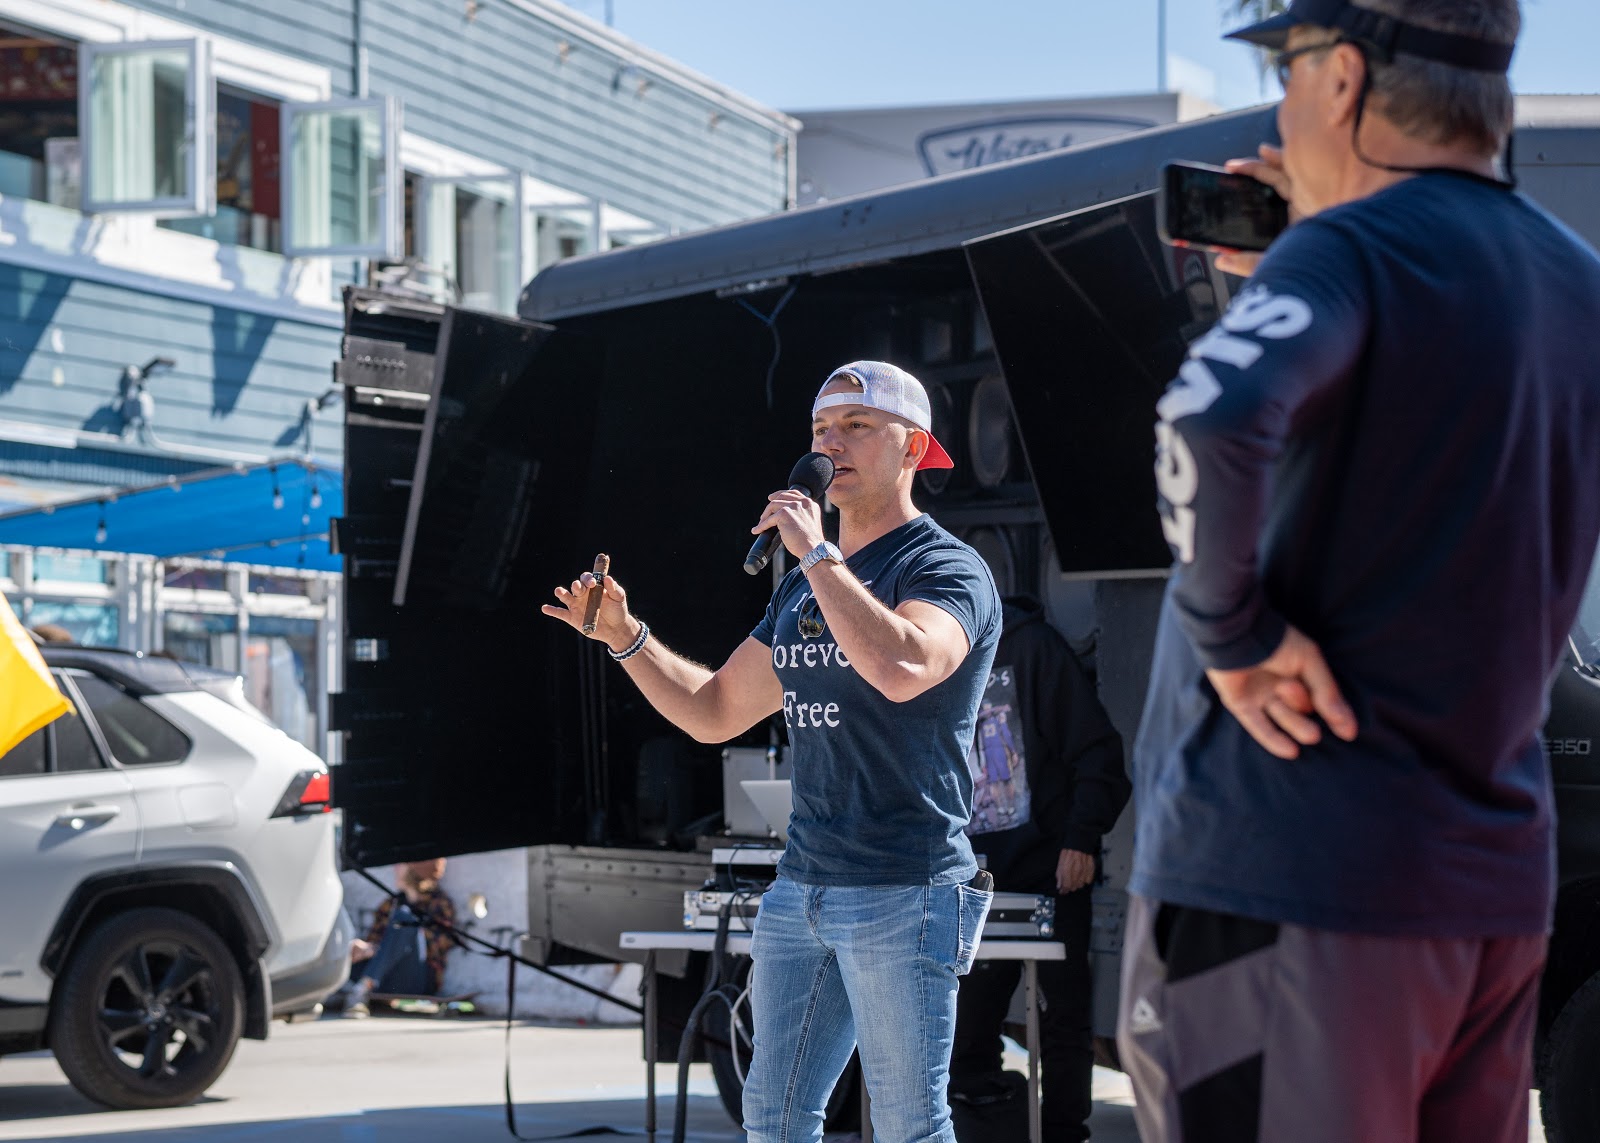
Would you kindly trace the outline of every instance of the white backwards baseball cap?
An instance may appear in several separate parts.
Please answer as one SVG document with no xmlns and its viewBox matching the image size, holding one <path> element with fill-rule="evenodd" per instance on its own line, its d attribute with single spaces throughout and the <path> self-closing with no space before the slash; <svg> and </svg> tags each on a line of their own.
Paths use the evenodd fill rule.
<svg viewBox="0 0 1600 1143">
<path fill-rule="evenodd" d="M 919 464 L 918 469 L 947 469 L 955 467 L 953 460 L 933 435 L 930 401 L 923 386 L 914 376 L 892 364 L 875 361 L 857 361 L 838 368 L 825 381 L 813 405 L 813 414 L 827 408 L 845 405 L 856 405 L 876 409 L 902 418 L 929 435 L 929 448 Z M 860 392 L 841 392 L 823 396 L 821 391 L 841 376 L 849 378 L 860 386 Z"/>
</svg>

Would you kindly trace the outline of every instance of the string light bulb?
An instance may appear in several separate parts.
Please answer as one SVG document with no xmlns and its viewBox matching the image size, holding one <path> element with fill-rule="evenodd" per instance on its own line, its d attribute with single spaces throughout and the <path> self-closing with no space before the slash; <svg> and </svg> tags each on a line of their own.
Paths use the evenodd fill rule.
<svg viewBox="0 0 1600 1143">
<path fill-rule="evenodd" d="M 284 506 L 284 499 L 278 483 L 277 469 L 274 465 L 270 470 L 273 482 L 272 493 L 272 505 L 275 510 L 281 510 Z"/>
</svg>

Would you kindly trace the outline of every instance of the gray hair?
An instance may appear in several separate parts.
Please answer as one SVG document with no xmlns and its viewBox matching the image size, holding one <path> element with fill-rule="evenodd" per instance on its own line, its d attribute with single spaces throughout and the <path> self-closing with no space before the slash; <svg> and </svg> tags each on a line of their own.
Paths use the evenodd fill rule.
<svg viewBox="0 0 1600 1143">
<path fill-rule="evenodd" d="M 1500 152 L 1514 124 L 1514 101 L 1507 76 L 1470 70 L 1400 54 L 1387 63 L 1371 59 L 1373 108 L 1406 134 L 1431 143 L 1469 145 L 1486 156 Z M 1424 28 L 1500 43 L 1514 43 L 1521 28 L 1519 0 L 1354 0 L 1357 5 Z"/>
</svg>

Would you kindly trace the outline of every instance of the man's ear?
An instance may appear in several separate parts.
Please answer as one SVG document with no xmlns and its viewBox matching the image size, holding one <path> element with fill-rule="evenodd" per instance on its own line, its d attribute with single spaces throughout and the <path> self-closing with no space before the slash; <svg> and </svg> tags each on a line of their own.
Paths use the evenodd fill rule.
<svg viewBox="0 0 1600 1143">
<path fill-rule="evenodd" d="M 931 435 L 924 430 L 913 428 L 908 433 L 907 449 L 906 456 L 913 462 L 912 467 L 916 468 L 926 456 L 930 448 Z"/>
<path fill-rule="evenodd" d="M 1329 51 L 1325 64 L 1328 95 L 1328 117 L 1331 127 L 1346 127 L 1354 122 L 1362 91 L 1367 79 L 1367 58 L 1356 44 L 1340 43 Z"/>
</svg>

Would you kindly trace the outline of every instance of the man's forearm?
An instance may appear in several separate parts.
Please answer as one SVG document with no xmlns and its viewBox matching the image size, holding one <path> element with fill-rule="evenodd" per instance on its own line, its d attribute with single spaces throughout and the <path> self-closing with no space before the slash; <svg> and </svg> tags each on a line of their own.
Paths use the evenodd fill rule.
<svg viewBox="0 0 1600 1143">
<path fill-rule="evenodd" d="M 927 636 L 918 626 L 884 605 L 846 566 L 824 561 L 808 571 L 808 582 L 821 607 L 835 642 L 853 667 L 870 685 L 892 699 L 921 691 L 930 660 Z"/>
<path fill-rule="evenodd" d="M 699 741 L 712 742 L 724 741 L 731 733 L 724 733 L 711 670 L 686 659 L 667 648 L 652 630 L 642 649 L 621 664 L 628 675 L 654 709 L 669 721 Z M 625 651 L 641 629 L 636 619 L 633 623 L 633 634 L 627 642 L 611 648 L 618 653 Z"/>
</svg>

